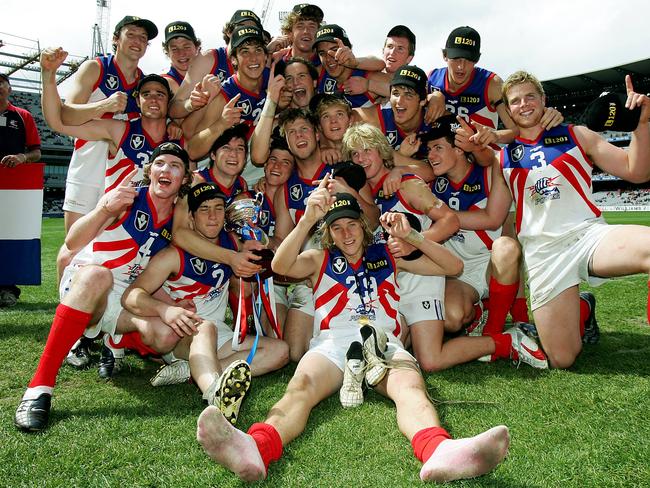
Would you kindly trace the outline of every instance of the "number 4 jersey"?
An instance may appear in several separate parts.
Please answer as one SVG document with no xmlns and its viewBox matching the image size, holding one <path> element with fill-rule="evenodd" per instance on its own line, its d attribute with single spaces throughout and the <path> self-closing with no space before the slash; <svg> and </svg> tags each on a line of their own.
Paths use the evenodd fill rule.
<svg viewBox="0 0 650 488">
<path fill-rule="evenodd" d="M 524 245 L 526 239 L 543 237 L 554 238 L 574 229 L 587 220 L 599 217 L 601 213 L 592 200 L 592 174 L 593 166 L 576 139 L 572 126 L 561 125 L 550 130 L 542 132 L 536 140 L 517 139 L 501 151 L 500 162 L 505 180 L 513 196 L 516 207 L 516 227 L 518 236 Z"/>
</svg>

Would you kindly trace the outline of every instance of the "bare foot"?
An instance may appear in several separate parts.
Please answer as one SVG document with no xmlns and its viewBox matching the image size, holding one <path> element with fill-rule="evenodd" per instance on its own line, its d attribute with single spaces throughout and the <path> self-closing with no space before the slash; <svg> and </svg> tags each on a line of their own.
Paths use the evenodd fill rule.
<svg viewBox="0 0 650 488">
<path fill-rule="evenodd" d="M 420 472 L 420 477 L 423 481 L 444 482 L 460 479 L 472 478 L 483 475 L 493 470 L 506 457 L 510 440 L 507 426 L 498 426 L 476 436 L 469 438 L 446 440 L 442 442 L 423 466 Z"/>
<path fill-rule="evenodd" d="M 233 472 L 241 479 L 248 482 L 263 480 L 266 476 L 266 470 L 255 441 L 251 436 L 233 427 L 225 418 L 218 408 L 214 406 L 207 406 L 200 415 L 197 424 L 197 439 L 211 459 Z"/>
</svg>

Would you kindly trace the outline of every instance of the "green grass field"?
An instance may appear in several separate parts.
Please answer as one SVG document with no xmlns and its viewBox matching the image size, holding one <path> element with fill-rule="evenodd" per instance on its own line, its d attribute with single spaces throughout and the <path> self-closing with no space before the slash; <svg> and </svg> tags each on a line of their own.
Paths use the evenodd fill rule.
<svg viewBox="0 0 650 488">
<path fill-rule="evenodd" d="M 650 331 L 645 318 L 648 277 L 639 275 L 611 281 L 593 290 L 598 300 L 597 316 L 603 333 L 599 344 L 585 348 L 574 367 L 567 371 L 538 371 L 524 365 L 518 369 L 503 361 L 490 364 L 472 363 L 425 377 L 432 397 L 444 402 L 438 406 L 443 422 L 453 436 L 470 436 L 498 424 L 508 424 L 513 439 L 507 460 L 492 473 L 477 480 L 458 482 L 455 486 L 542 487 L 650 487 Z M 190 384 L 154 389 L 147 383 L 158 365 L 128 356 L 129 369 L 110 383 L 98 380 L 96 367 L 79 373 L 64 365 L 59 376 L 49 430 L 36 436 L 20 433 L 13 426 L 13 413 L 39 359 L 57 302 L 54 273 L 56 250 L 64 237 L 61 219 L 43 221 L 43 287 L 25 287 L 18 306 L 0 312 L 0 486 L 242 486 L 234 476 L 212 463 L 195 440 L 196 419 L 203 408 L 198 390 Z M 265 486 L 279 487 L 292 486 L 418 486 L 420 463 L 414 458 L 409 443 L 398 433 L 392 404 L 371 391 L 362 407 L 344 412 L 335 396 L 315 409 L 304 435 L 287 447 L 283 459 L 272 465 Z M 290 366 L 279 372 L 255 380 L 238 422 L 242 429 L 263 419 L 268 409 L 279 399 L 295 367 Z M 606 216 L 610 222 L 650 224 L 649 213 L 619 213 Z"/>
</svg>

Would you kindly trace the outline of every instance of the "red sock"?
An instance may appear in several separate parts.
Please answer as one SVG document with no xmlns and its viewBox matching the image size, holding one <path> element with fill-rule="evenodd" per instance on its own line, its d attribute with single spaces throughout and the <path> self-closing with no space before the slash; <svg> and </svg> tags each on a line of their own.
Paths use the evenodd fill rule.
<svg viewBox="0 0 650 488">
<path fill-rule="evenodd" d="M 516 297 L 510 309 L 510 314 L 513 321 L 518 322 L 530 322 L 529 316 L 527 302 L 525 297 Z"/>
<path fill-rule="evenodd" d="M 270 462 L 280 459 L 283 449 L 281 437 L 277 431 L 272 425 L 265 423 L 255 423 L 248 429 L 248 434 L 252 436 L 257 446 L 267 471 Z"/>
<path fill-rule="evenodd" d="M 580 325 L 580 336 L 583 337 L 585 329 L 585 323 L 589 316 L 590 312 L 590 307 L 588 301 L 581 298 L 580 301 L 580 317 L 579 321 Z"/>
<path fill-rule="evenodd" d="M 650 325 L 650 280 L 648 283 L 648 292 L 647 311 L 647 317 L 648 325 Z"/>
<path fill-rule="evenodd" d="M 142 356 L 152 355 L 159 356 L 159 352 L 146 345 L 142 340 L 140 333 L 136 331 L 122 334 L 122 338 L 117 344 L 109 337 L 109 342 L 111 346 L 117 349 L 128 349 L 137 351 Z"/>
<path fill-rule="evenodd" d="M 55 314 L 45 347 L 34 375 L 28 387 L 45 386 L 52 387 L 55 385 L 56 377 L 63 361 L 74 344 L 82 335 L 90 322 L 92 315 L 61 304 L 56 309 Z"/>
<path fill-rule="evenodd" d="M 444 428 L 438 427 L 423 428 L 415 434 L 411 441 L 414 453 L 417 459 L 424 463 L 429 459 L 441 442 L 447 439 L 451 439 L 450 435 Z"/>
<path fill-rule="evenodd" d="M 509 358 L 511 350 L 512 342 L 512 336 L 508 334 L 499 333 L 491 335 L 491 336 L 494 341 L 495 345 L 495 352 L 492 356 L 492 359 Z"/>
<path fill-rule="evenodd" d="M 501 284 L 491 276 L 489 286 L 490 303 L 487 323 L 483 330 L 483 335 L 489 335 L 502 332 L 504 328 L 506 318 L 517 292 L 519 286 L 518 282 L 508 285 Z"/>
</svg>

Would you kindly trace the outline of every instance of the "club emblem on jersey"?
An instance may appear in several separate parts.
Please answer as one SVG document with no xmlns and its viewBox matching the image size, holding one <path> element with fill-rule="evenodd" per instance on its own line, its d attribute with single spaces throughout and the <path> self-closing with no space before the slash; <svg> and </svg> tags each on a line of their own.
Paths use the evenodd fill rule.
<svg viewBox="0 0 650 488">
<path fill-rule="evenodd" d="M 294 201 L 298 201 L 302 199 L 303 195 L 303 190 L 301 185 L 300 184 L 296 184 L 291 187 L 289 192 L 292 200 Z"/>
<path fill-rule="evenodd" d="M 394 147 L 397 142 L 397 131 L 387 131 L 386 133 L 386 137 L 388 141 L 389 145 L 393 146 Z"/>
<path fill-rule="evenodd" d="M 340 256 L 338 256 L 333 260 L 332 264 L 332 268 L 335 274 L 341 274 L 345 272 L 347 268 L 347 261 L 344 257 Z"/>
<path fill-rule="evenodd" d="M 430 301 L 422 301 L 422 304 L 423 308 L 427 310 L 430 309 L 431 305 Z"/>
<path fill-rule="evenodd" d="M 252 108 L 250 100 L 246 99 L 242 101 L 240 101 L 235 105 L 238 107 L 242 109 L 242 114 L 243 116 L 247 116 L 251 114 L 252 112 Z"/>
<path fill-rule="evenodd" d="M 512 161 L 512 162 L 516 163 L 520 161 L 523 157 L 524 153 L 524 146 L 520 144 L 510 150 L 510 157 Z"/>
<path fill-rule="evenodd" d="M 219 69 L 216 74 L 216 75 L 221 83 L 223 83 L 227 78 L 227 74 L 223 69 Z"/>
<path fill-rule="evenodd" d="M 443 193 L 447 190 L 449 183 L 449 182 L 446 178 L 442 177 L 438 177 L 435 181 L 435 192 L 438 193 Z"/>
<path fill-rule="evenodd" d="M 108 74 L 106 77 L 105 83 L 106 87 L 110 90 L 116 90 L 119 86 L 119 80 L 117 76 L 112 74 Z"/>
<path fill-rule="evenodd" d="M 130 140 L 130 147 L 135 150 L 138 150 L 142 148 L 144 144 L 145 140 L 144 136 L 140 134 L 132 134 Z"/>
<path fill-rule="evenodd" d="M 190 262 L 195 272 L 199 275 L 203 275 L 207 271 L 207 267 L 205 261 L 197 257 L 190 258 Z"/>
<path fill-rule="evenodd" d="M 144 231 L 148 227 L 149 221 L 149 215 L 141 210 L 137 210 L 134 221 L 135 228 L 139 231 Z"/>
<path fill-rule="evenodd" d="M 537 180 L 534 185 L 527 187 L 530 193 L 530 197 L 536 205 L 540 205 L 550 200 L 555 200 L 560 198 L 560 192 L 558 187 L 562 185 L 554 182 L 559 176 L 559 175 L 552 178 L 544 177 Z"/>
<path fill-rule="evenodd" d="M 262 226 L 267 226 L 269 223 L 270 218 L 270 214 L 268 210 L 261 210 L 259 216 L 259 224 Z"/>
<path fill-rule="evenodd" d="M 324 92 L 328 94 L 332 94 L 336 91 L 337 87 L 337 83 L 336 80 L 332 79 L 328 79 L 325 81 L 324 88 Z"/>
</svg>

